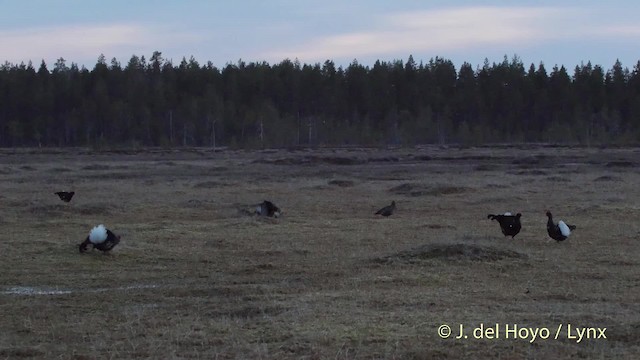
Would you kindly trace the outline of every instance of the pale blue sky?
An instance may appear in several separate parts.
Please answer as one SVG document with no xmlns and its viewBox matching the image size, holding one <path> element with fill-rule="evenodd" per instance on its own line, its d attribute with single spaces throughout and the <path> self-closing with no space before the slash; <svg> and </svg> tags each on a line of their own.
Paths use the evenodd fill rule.
<svg viewBox="0 0 640 360">
<path fill-rule="evenodd" d="M 617 58 L 631 70 L 640 58 L 640 6 L 633 1 L 479 1 L 357 0 L 353 1 L 255 0 L 223 1 L 185 0 L 181 1 L 121 0 L 96 1 L 64 0 L 32 0 L 26 1 L 0 0 L 0 60 L 15 63 L 31 61 L 37 66 L 43 58 L 50 68 L 59 56 L 92 69 L 101 53 L 109 60 L 115 57 L 124 65 L 133 54 L 149 57 L 156 49 L 176 64 L 184 57 L 194 56 L 202 65 L 209 61 L 220 67 L 238 60 L 277 63 L 286 58 L 298 59 L 303 63 L 321 63 L 328 59 L 346 67 L 353 59 L 370 66 L 376 60 L 406 60 L 411 53 L 417 62 L 438 56 L 451 59 L 457 68 L 465 61 L 479 66 L 486 57 L 492 62 L 500 62 L 505 54 L 510 58 L 516 53 L 526 65 L 543 62 L 549 70 L 556 64 L 573 67 L 587 61 L 610 68 Z"/>
</svg>

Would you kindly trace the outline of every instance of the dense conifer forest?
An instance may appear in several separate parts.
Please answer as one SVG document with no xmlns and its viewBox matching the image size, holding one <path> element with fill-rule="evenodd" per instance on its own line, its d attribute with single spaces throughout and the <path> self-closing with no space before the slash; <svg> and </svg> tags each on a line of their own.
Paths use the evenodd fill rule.
<svg viewBox="0 0 640 360">
<path fill-rule="evenodd" d="M 287 59 L 275 64 L 239 61 L 220 68 L 185 58 L 178 64 L 163 58 L 161 52 L 154 52 L 149 59 L 135 55 L 124 65 L 113 59 L 109 62 L 101 54 L 92 70 L 59 58 L 54 64 L 12 64 L 7 62 L 0 66 L 0 147 L 38 146 L 225 146 L 246 148 L 336 145 L 486 144 L 490 143 L 545 142 L 592 145 L 624 145 L 640 143 L 640 61 L 630 70 L 618 61 L 609 69 L 583 62 L 570 69 L 558 65 L 548 69 L 544 63 L 526 65 L 516 56 L 498 63 L 485 62 L 481 67 L 463 63 L 458 70 L 450 60 L 437 57 L 426 62 L 413 60 L 378 61 L 371 66 L 362 65 L 355 60 L 346 67 L 337 66 L 332 60 L 309 65 Z"/>
</svg>

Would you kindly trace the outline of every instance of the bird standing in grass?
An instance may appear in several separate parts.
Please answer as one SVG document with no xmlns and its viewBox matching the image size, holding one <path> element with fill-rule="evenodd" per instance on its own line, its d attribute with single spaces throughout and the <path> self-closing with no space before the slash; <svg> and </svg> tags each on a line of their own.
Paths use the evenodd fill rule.
<svg viewBox="0 0 640 360">
<path fill-rule="evenodd" d="M 60 199 L 65 202 L 70 202 L 75 192 L 71 191 L 72 192 L 60 191 L 59 192 L 55 192 L 54 194 L 59 196 Z"/>
<path fill-rule="evenodd" d="M 391 215 L 392 215 L 396 208 L 396 204 L 395 201 L 392 201 L 391 205 L 386 206 L 382 208 L 375 213 L 375 215 L 381 215 L 387 217 Z"/>
<path fill-rule="evenodd" d="M 547 210 L 546 215 L 548 218 L 547 227 L 548 235 L 553 239 L 559 242 L 567 239 L 571 233 L 571 231 L 576 229 L 576 225 L 567 225 L 564 221 L 560 220 L 556 225 L 553 221 L 551 212 Z"/>
<path fill-rule="evenodd" d="M 112 232 L 104 227 L 104 225 L 100 224 L 92 229 L 86 239 L 79 245 L 79 249 L 80 253 L 84 253 L 87 249 L 88 245 L 92 245 L 94 249 L 95 248 L 105 253 L 113 249 L 120 241 L 121 237 L 116 235 Z"/>
<path fill-rule="evenodd" d="M 497 220 L 500 225 L 502 232 L 505 236 L 512 236 L 512 240 L 520 231 L 522 226 L 520 221 L 521 213 L 517 213 L 515 216 L 508 212 L 502 215 L 497 215 L 489 214 L 487 219 Z"/>
</svg>

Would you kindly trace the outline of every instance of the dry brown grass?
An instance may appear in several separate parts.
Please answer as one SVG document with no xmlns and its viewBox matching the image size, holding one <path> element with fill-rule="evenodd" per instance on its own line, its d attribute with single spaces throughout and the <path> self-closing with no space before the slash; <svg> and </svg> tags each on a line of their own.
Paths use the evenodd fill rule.
<svg viewBox="0 0 640 360">
<path fill-rule="evenodd" d="M 5 150 L 0 157 L 0 227 L 0 358 L 201 358 L 206 359 L 279 358 L 416 358 L 597 358 L 634 359 L 640 352 L 639 201 L 640 172 L 637 149 L 581 149 L 530 147 L 519 149 L 511 147 L 454 149 L 426 148 L 393 150 L 351 149 L 214 153 L 205 148 L 181 151 L 97 152 L 86 150 Z M 571 340 L 562 335 L 558 340 L 470 339 L 440 339 L 436 331 L 441 324 L 474 328 L 481 323 L 556 328 L 559 323 L 585 327 L 606 327 L 607 339 Z M 102 222 L 123 238 L 110 256 L 94 251 L 81 256 L 76 248 L 92 226 Z M 503 211 L 522 212 L 523 231 L 513 240 L 503 237 L 496 222 L 489 221 L 485 215 Z M 567 242 L 557 243 L 546 236 L 544 210 L 579 227 Z M 251 215 L 252 205 L 269 198 L 285 211 L 281 219 L 262 219 Z M 373 212 L 395 199 L 398 211 L 389 218 L 375 218 Z M 77 191 L 71 203 L 62 203 L 53 192 L 63 190 Z"/>
</svg>

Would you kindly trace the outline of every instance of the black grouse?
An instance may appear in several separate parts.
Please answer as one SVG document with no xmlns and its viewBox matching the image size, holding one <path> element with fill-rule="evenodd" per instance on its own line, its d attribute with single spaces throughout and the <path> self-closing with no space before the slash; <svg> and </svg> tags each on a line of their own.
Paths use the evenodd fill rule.
<svg viewBox="0 0 640 360">
<path fill-rule="evenodd" d="M 256 214 L 263 216 L 272 217 L 278 218 L 281 215 L 282 211 L 275 204 L 270 201 L 264 200 L 262 203 L 257 206 L 256 210 Z"/>
<path fill-rule="evenodd" d="M 84 253 L 87 249 L 88 245 L 92 245 L 94 248 L 106 253 L 114 248 L 120 241 L 121 237 L 115 234 L 106 228 L 102 224 L 93 228 L 90 232 L 86 239 L 79 245 L 79 249 L 80 253 Z"/>
<path fill-rule="evenodd" d="M 521 217 L 521 213 L 517 213 L 515 216 L 508 212 L 503 215 L 497 215 L 489 214 L 487 219 L 497 220 L 500 225 L 502 232 L 505 236 L 511 236 L 513 240 L 513 238 L 520 232 L 521 228 L 521 223 L 520 219 Z"/>
<path fill-rule="evenodd" d="M 54 194 L 58 195 L 61 200 L 68 203 L 69 202 L 70 202 L 75 192 L 71 191 L 72 192 L 59 191 L 61 192 L 55 192 Z"/>
<path fill-rule="evenodd" d="M 548 235 L 553 239 L 559 242 L 566 240 L 569 236 L 572 230 L 576 229 L 576 225 L 567 225 L 564 221 L 560 220 L 556 225 L 553 221 L 551 212 L 547 210 L 545 215 L 548 217 L 547 226 Z"/>
<path fill-rule="evenodd" d="M 395 201 L 392 201 L 391 204 L 382 208 L 375 213 L 375 215 L 381 215 L 387 217 L 393 214 L 394 210 L 396 209 L 396 205 Z"/>
</svg>

